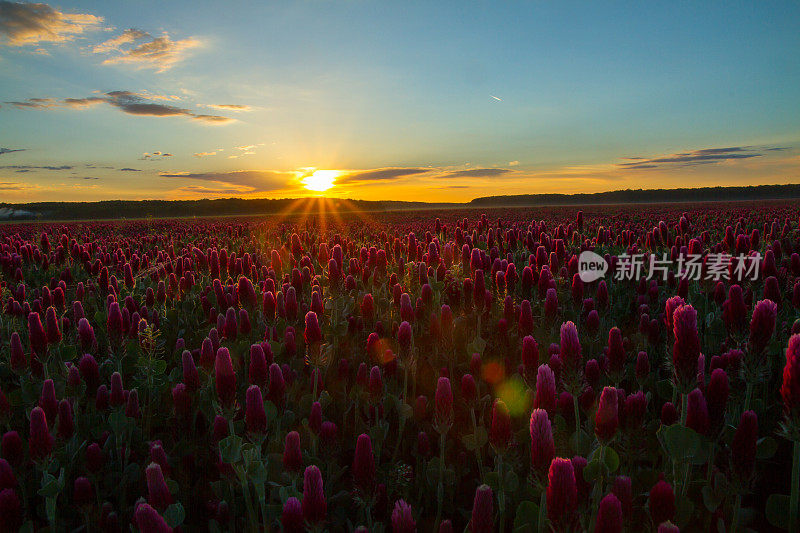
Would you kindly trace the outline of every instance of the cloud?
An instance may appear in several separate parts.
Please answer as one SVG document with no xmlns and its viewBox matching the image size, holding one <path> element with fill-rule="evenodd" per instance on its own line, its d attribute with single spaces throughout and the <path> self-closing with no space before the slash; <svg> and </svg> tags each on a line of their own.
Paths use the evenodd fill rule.
<svg viewBox="0 0 800 533">
<path fill-rule="evenodd" d="M 17 171 L 42 170 L 50 170 L 57 171 L 70 170 L 75 167 L 69 165 L 51 166 L 41 166 L 19 165 L 7 165 L 5 166 L 0 166 L 0 169 L 12 169 Z"/>
<path fill-rule="evenodd" d="M 159 161 L 173 156 L 173 154 L 160 151 L 156 151 L 151 153 L 146 152 L 142 154 L 141 160 Z"/>
<path fill-rule="evenodd" d="M 54 107 L 58 105 L 57 101 L 51 98 L 31 98 L 24 101 L 6 101 L 5 103 L 13 106 L 19 109 L 42 109 Z"/>
<path fill-rule="evenodd" d="M 450 172 L 438 177 L 447 178 L 453 178 L 464 177 L 468 178 L 483 177 L 492 177 L 501 175 L 512 172 L 510 169 L 498 168 L 481 168 L 477 169 L 473 169 Z"/>
<path fill-rule="evenodd" d="M 8 46 L 35 46 L 41 43 L 62 43 L 70 41 L 81 35 L 86 31 L 100 28 L 104 18 L 93 15 L 81 13 L 64 13 L 44 3 L 21 3 L 5 1 L 0 1 L 0 37 Z"/>
<path fill-rule="evenodd" d="M 239 112 L 250 111 L 252 110 L 252 107 L 248 105 L 232 104 L 201 104 L 202 107 L 221 110 L 227 110 Z"/>
<path fill-rule="evenodd" d="M 70 179 L 90 180 L 98 180 L 102 179 L 98 177 L 93 177 L 89 176 L 85 177 L 75 176 L 70 176 Z"/>
<path fill-rule="evenodd" d="M 194 114 L 191 118 L 195 120 L 198 120 L 213 124 L 225 124 L 236 121 L 236 119 L 231 118 L 223 116 L 203 114 Z"/>
<path fill-rule="evenodd" d="M 184 39 L 172 40 L 166 32 L 159 37 L 154 37 L 148 33 L 137 29 L 132 28 L 126 30 L 121 34 L 94 47 L 93 52 L 101 54 L 114 54 L 103 61 L 104 64 L 131 64 L 140 68 L 153 68 L 158 72 L 163 72 L 169 69 L 184 58 L 189 50 L 201 46 L 201 42 L 197 39 L 192 37 Z"/>
<path fill-rule="evenodd" d="M 265 170 L 246 170 L 242 171 L 194 173 L 185 172 L 165 173 L 160 174 L 162 178 L 197 180 L 211 182 L 224 185 L 233 193 L 240 194 L 277 191 L 286 188 L 293 179 L 297 178 L 297 172 L 292 172 Z"/>
<path fill-rule="evenodd" d="M 763 156 L 762 150 L 773 152 L 774 148 L 757 149 L 753 147 L 739 146 L 730 147 L 701 149 L 650 158 L 641 157 L 639 156 L 622 158 L 628 162 L 619 163 L 615 166 L 625 170 L 639 169 L 670 168 L 680 166 L 693 166 L 718 163 L 723 161 L 749 159 Z M 785 148 L 776 147 L 781 150 Z"/>
<path fill-rule="evenodd" d="M 93 47 L 92 51 L 95 53 L 107 53 L 120 50 L 124 45 L 133 43 L 139 40 L 147 39 L 152 37 L 148 33 L 137 29 L 132 28 L 124 30 L 121 34 Z"/>
<path fill-rule="evenodd" d="M 169 116 L 195 116 L 190 110 L 164 104 L 154 103 L 137 93 L 130 91 L 113 91 L 106 94 L 106 102 L 126 113 L 134 115 L 145 116 L 156 116 L 160 117 Z"/>
<path fill-rule="evenodd" d="M 16 182 L 0 182 L 0 190 L 7 191 L 19 191 L 31 189 L 37 187 L 32 185 L 24 183 Z"/>
<path fill-rule="evenodd" d="M 431 172 L 433 169 L 429 168 L 409 167 L 411 168 L 397 167 L 390 167 L 384 168 L 352 172 L 341 176 L 336 179 L 336 184 L 358 182 L 370 182 L 394 180 L 404 177 Z"/>
<path fill-rule="evenodd" d="M 25 151 L 28 149 L 14 149 L 2 147 L 0 147 L 0 155 L 17 152 Z"/>
<path fill-rule="evenodd" d="M 217 115 L 197 114 L 189 109 L 162 103 L 158 100 L 173 100 L 171 96 L 151 95 L 145 92 L 137 92 L 125 90 L 106 92 L 101 96 L 92 96 L 81 98 L 66 98 L 59 100 L 51 98 L 30 98 L 24 101 L 10 101 L 4 102 L 18 109 L 33 109 L 66 108 L 82 110 L 101 104 L 107 104 L 129 115 L 156 117 L 184 117 L 210 124 L 220 125 L 235 122 L 233 118 Z"/>
<path fill-rule="evenodd" d="M 518 166 L 520 162 L 517 160 L 513 160 L 515 161 L 510 161 L 508 164 L 508 166 Z"/>
<path fill-rule="evenodd" d="M 235 188 L 214 188 L 196 185 L 185 186 L 178 189 L 178 191 L 183 192 L 197 194 L 205 194 L 218 196 L 223 195 L 238 195 L 242 194 L 242 190 Z"/>
<path fill-rule="evenodd" d="M 216 150 L 211 152 L 198 152 L 194 153 L 194 156 L 199 158 L 211 156 L 215 156 L 217 154 Z"/>
<path fill-rule="evenodd" d="M 102 97 L 87 97 L 85 98 L 66 98 L 61 101 L 62 104 L 67 107 L 78 108 L 84 108 L 99 104 L 106 102 L 106 99 Z"/>
<path fill-rule="evenodd" d="M 139 169 L 124 167 L 126 168 L 120 168 L 119 171 L 126 172 L 141 172 L 141 169 Z"/>
</svg>

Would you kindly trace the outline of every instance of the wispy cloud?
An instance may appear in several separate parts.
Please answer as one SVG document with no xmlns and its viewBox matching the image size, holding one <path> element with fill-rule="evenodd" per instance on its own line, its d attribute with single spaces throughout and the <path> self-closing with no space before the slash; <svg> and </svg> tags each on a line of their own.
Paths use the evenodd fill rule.
<svg viewBox="0 0 800 533">
<path fill-rule="evenodd" d="M 0 4 L 0 38 L 7 45 L 16 47 L 27 46 L 35 46 L 45 43 L 61 43 L 70 41 L 90 30 L 99 29 L 104 18 L 86 13 L 65 13 L 44 3 L 23 3 L 11 2 L 3 0 Z"/>
<path fill-rule="evenodd" d="M 366 170 L 349 172 L 337 178 L 336 184 L 359 182 L 377 182 L 395 180 L 399 178 L 428 173 L 435 169 L 420 167 L 390 167 L 384 168 Z"/>
<path fill-rule="evenodd" d="M 252 107 L 248 105 L 234 104 L 201 104 L 199 106 L 213 109 L 234 111 L 239 112 L 243 112 L 252 110 Z"/>
<path fill-rule="evenodd" d="M 479 168 L 475 169 L 472 169 L 449 172 L 438 177 L 447 178 L 468 178 L 491 177 L 500 176 L 512 172 L 510 169 L 498 168 Z"/>
<path fill-rule="evenodd" d="M 205 157 L 214 156 L 218 153 L 215 151 L 211 151 L 213 152 L 198 152 L 194 153 L 194 156 L 200 158 Z"/>
<path fill-rule="evenodd" d="M 23 101 L 6 101 L 4 103 L 19 109 L 44 109 L 58 106 L 59 104 L 57 100 L 50 98 L 30 98 Z"/>
<path fill-rule="evenodd" d="M 121 47 L 135 42 L 141 40 L 152 38 L 148 33 L 138 29 L 131 28 L 125 30 L 119 35 L 94 46 L 91 50 L 95 53 L 106 53 L 120 51 Z"/>
<path fill-rule="evenodd" d="M 245 170 L 243 171 L 195 173 L 185 172 L 161 173 L 160 176 L 164 178 L 194 180 L 213 182 L 238 194 L 279 191 L 287 188 L 298 176 L 298 172 L 288 171 L 260 170 Z M 220 190 L 219 186 L 216 190 Z"/>
<path fill-rule="evenodd" d="M 12 169 L 18 171 L 41 170 L 50 170 L 55 171 L 72 170 L 74 167 L 70 165 L 55 165 L 43 166 L 21 165 L 7 165 L 3 166 L 0 166 L 0 169 Z"/>
<path fill-rule="evenodd" d="M 62 99 L 46 98 L 31 98 L 21 101 L 10 101 L 4 102 L 18 109 L 35 109 L 68 108 L 78 110 L 84 110 L 100 104 L 107 104 L 129 115 L 156 117 L 181 117 L 188 118 L 208 124 L 219 125 L 235 122 L 233 118 L 218 115 L 198 114 L 189 109 L 163 103 L 162 100 L 171 100 L 170 97 L 126 90 L 106 92 L 99 96 L 92 96 L 81 98 L 66 98 Z"/>
<path fill-rule="evenodd" d="M 143 68 L 152 68 L 159 72 L 164 72 L 186 57 L 187 52 L 202 45 L 198 38 L 191 37 L 184 39 L 172 40 L 166 32 L 157 38 L 144 31 L 132 28 L 126 30 L 121 34 L 98 45 L 92 49 L 96 54 L 113 54 L 102 62 L 106 64 L 128 64 Z"/>
<path fill-rule="evenodd" d="M 10 153 L 26 151 L 28 149 L 14 149 L 2 147 L 0 147 L 0 155 L 4 155 Z"/>
<path fill-rule="evenodd" d="M 37 188 L 37 186 L 30 184 L 18 182 L 12 182 L 4 181 L 0 183 L 0 190 L 7 191 L 22 191 Z"/>
<path fill-rule="evenodd" d="M 637 156 L 623 158 L 626 162 L 618 163 L 617 167 L 624 169 L 647 169 L 666 168 L 680 166 L 692 166 L 719 163 L 723 161 L 749 159 L 763 156 L 763 151 L 781 151 L 786 147 L 772 147 L 760 148 L 744 146 L 733 146 L 735 147 L 708 148 L 648 158 Z"/>
</svg>

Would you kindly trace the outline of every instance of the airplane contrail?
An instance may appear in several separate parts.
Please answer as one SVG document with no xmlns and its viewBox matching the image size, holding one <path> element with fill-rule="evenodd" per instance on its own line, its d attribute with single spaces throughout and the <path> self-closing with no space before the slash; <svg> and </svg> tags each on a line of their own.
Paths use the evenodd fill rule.
<svg viewBox="0 0 800 533">
<path fill-rule="evenodd" d="M 502 99 L 493 95 L 490 95 L 490 97 L 498 101 L 502 101 Z"/>
</svg>

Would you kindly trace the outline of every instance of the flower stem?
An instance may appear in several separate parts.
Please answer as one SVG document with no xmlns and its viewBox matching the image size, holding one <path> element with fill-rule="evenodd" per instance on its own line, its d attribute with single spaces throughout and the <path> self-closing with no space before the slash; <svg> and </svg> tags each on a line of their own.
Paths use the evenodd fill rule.
<svg viewBox="0 0 800 533">
<path fill-rule="evenodd" d="M 439 473 L 439 477 L 437 491 L 437 512 L 435 524 L 436 524 L 437 529 L 441 519 L 442 508 L 444 496 L 443 479 L 444 461 L 446 437 L 446 433 L 444 432 L 440 434 L 440 452 Z"/>
<path fill-rule="evenodd" d="M 800 516 L 798 516 L 798 510 L 800 507 L 800 440 L 795 440 L 793 450 L 793 462 L 790 497 L 790 512 L 789 531 L 797 531 L 800 527 Z"/>
<path fill-rule="evenodd" d="M 737 493 L 735 498 L 734 509 L 732 519 L 731 529 L 731 533 L 736 533 L 738 529 L 740 509 L 741 505 L 741 493 Z"/>
<path fill-rule="evenodd" d="M 687 418 L 688 404 L 688 394 L 682 394 L 681 403 L 681 408 L 680 421 L 681 425 L 686 425 Z"/>
<path fill-rule="evenodd" d="M 753 391 L 753 385 L 752 381 L 748 378 L 746 386 L 746 394 L 744 404 L 744 411 L 749 410 Z"/>
<path fill-rule="evenodd" d="M 482 449 L 476 445 L 475 451 L 476 458 L 478 465 L 480 478 L 483 482 L 484 474 L 484 470 L 482 462 Z M 476 439 L 476 443 L 477 445 L 477 425 L 476 421 L 475 410 L 473 406 L 470 410 L 473 427 L 473 434 Z"/>
</svg>

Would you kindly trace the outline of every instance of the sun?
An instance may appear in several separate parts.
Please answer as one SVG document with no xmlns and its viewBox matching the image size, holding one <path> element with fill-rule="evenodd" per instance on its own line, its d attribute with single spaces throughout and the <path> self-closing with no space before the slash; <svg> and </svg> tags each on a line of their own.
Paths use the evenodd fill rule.
<svg viewBox="0 0 800 533">
<path fill-rule="evenodd" d="M 315 171 L 309 175 L 305 177 L 302 181 L 306 189 L 312 191 L 323 192 L 328 190 L 333 187 L 336 178 L 341 174 L 340 171 L 334 170 L 324 170 L 320 169 Z"/>
</svg>

